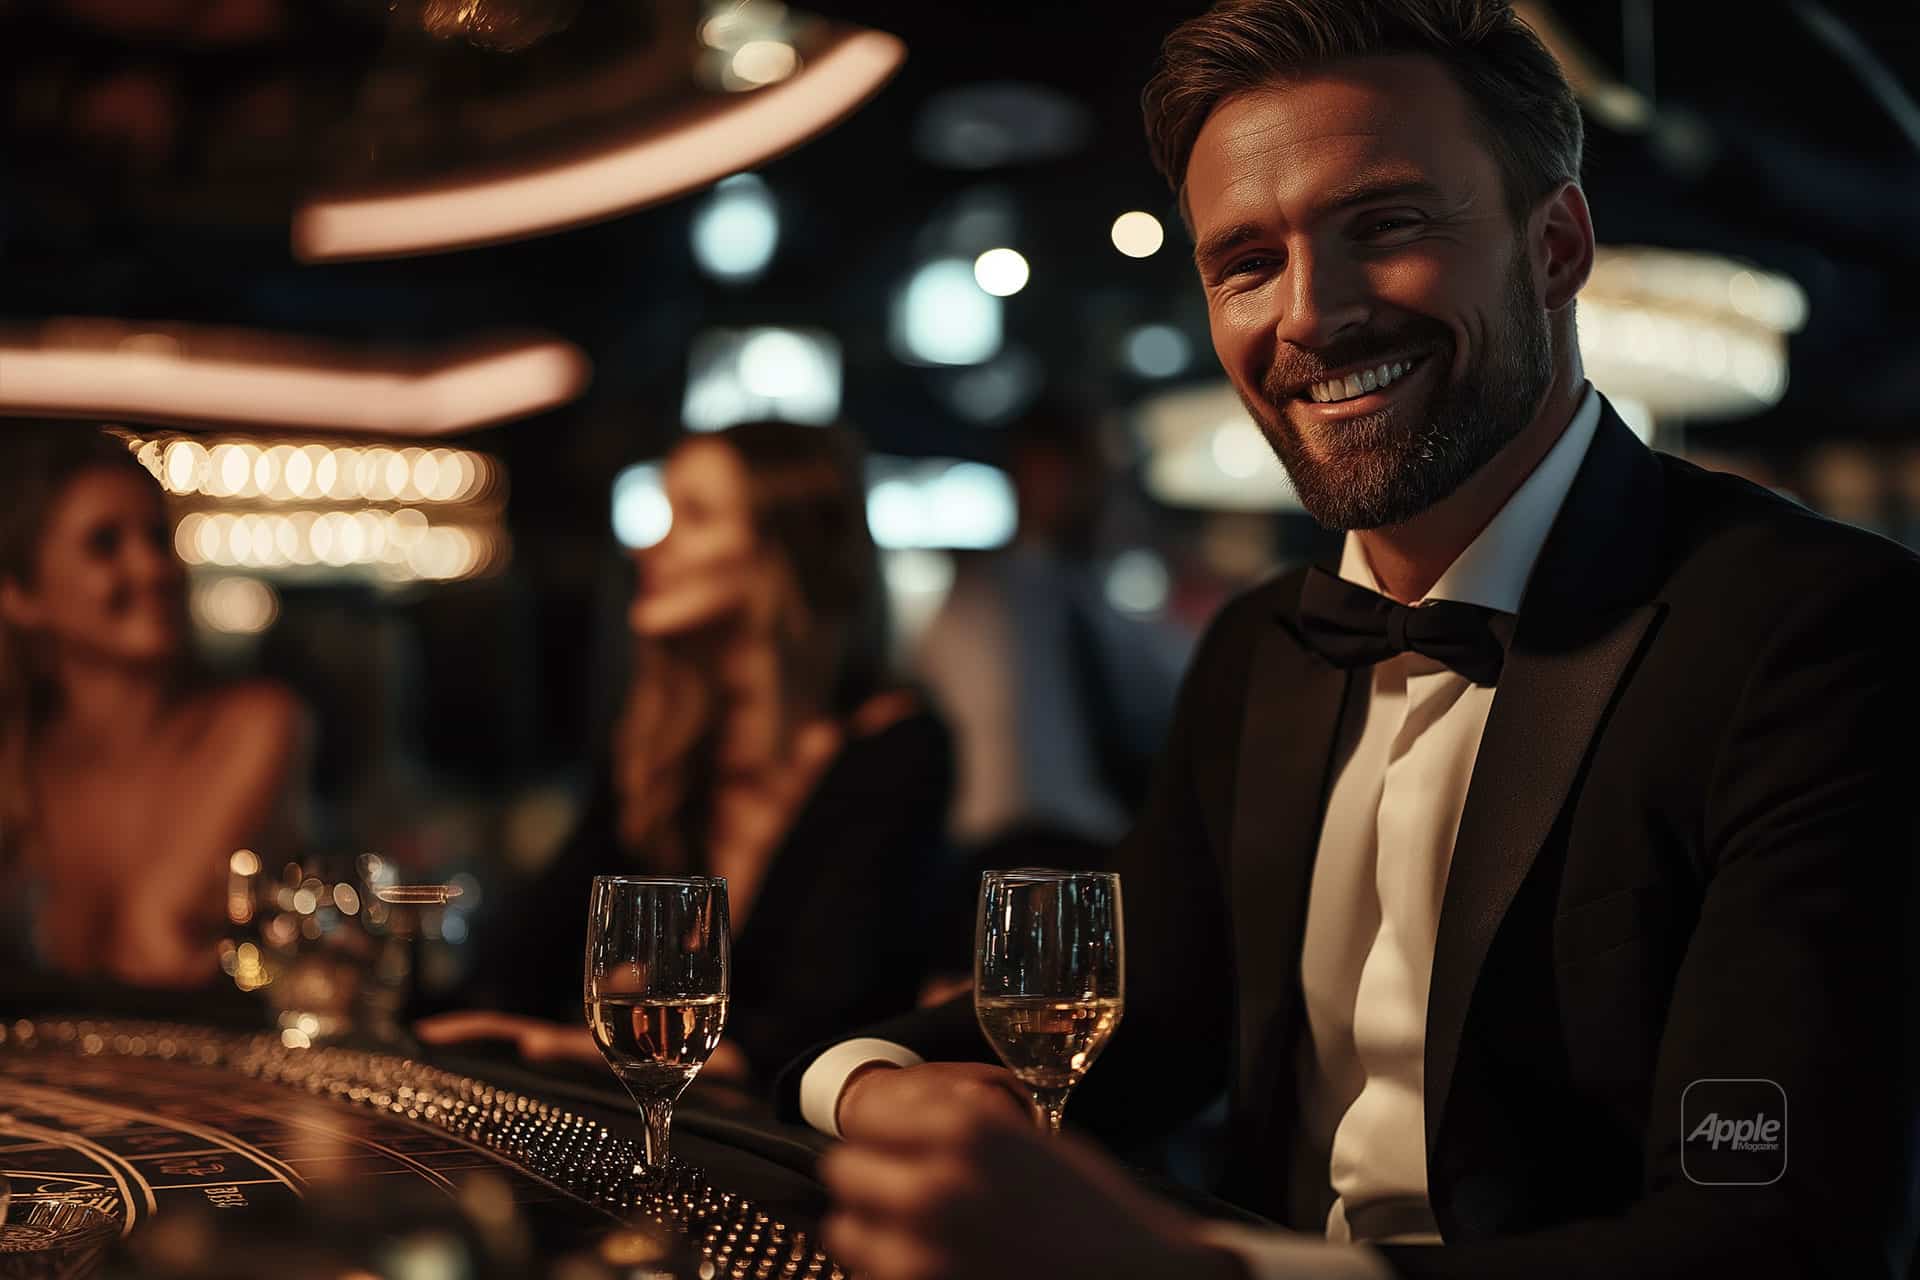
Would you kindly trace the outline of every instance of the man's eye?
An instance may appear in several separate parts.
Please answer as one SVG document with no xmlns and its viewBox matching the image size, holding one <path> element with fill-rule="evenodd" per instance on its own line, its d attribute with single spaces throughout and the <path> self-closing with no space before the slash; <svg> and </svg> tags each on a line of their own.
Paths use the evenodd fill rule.
<svg viewBox="0 0 1920 1280">
<path fill-rule="evenodd" d="M 1387 237 L 1417 228 L 1420 224 L 1418 219 L 1408 216 L 1394 216 L 1369 220 L 1363 227 L 1363 234 L 1369 237 Z"/>
<path fill-rule="evenodd" d="M 1275 260 L 1269 256 L 1253 255 L 1236 261 L 1227 268 L 1223 275 L 1229 278 L 1261 271 L 1272 265 Z"/>
</svg>

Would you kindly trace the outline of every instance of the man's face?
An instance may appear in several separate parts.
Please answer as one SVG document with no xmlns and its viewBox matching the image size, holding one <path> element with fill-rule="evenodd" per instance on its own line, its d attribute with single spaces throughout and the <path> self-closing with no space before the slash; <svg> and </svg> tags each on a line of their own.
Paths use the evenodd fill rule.
<svg viewBox="0 0 1920 1280">
<path fill-rule="evenodd" d="M 1330 528 L 1366 529 L 1403 523 L 1452 493 L 1533 419 L 1553 379 L 1552 333 L 1521 229 L 1512 223 L 1497 162 L 1479 141 L 1467 99 L 1439 62 L 1407 54 L 1353 60 L 1229 98 L 1211 113 L 1195 142 L 1185 185 L 1215 349 L 1234 386 L 1281 459 L 1308 513 Z"/>
</svg>

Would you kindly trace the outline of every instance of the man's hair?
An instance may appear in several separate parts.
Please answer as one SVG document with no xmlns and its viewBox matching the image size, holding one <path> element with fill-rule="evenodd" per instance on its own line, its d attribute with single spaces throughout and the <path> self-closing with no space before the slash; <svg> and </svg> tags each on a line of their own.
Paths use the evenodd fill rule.
<svg viewBox="0 0 1920 1280">
<path fill-rule="evenodd" d="M 1191 152 L 1207 117 L 1226 98 L 1344 59 L 1391 54 L 1426 54 L 1441 62 L 1464 92 L 1483 139 L 1501 170 L 1508 208 L 1517 223 L 1558 184 L 1579 178 L 1583 144 L 1582 121 L 1574 94 L 1554 57 L 1505 0 L 1220 0 L 1211 9 L 1174 29 L 1163 43 L 1160 61 L 1141 98 L 1153 161 L 1180 199 L 1182 213 L 1191 221 L 1184 189 Z"/>
</svg>

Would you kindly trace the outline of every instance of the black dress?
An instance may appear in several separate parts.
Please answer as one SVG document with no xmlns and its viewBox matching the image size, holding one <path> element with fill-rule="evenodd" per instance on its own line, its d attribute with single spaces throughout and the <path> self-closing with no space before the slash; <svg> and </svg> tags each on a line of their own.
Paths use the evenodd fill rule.
<svg viewBox="0 0 1920 1280">
<path fill-rule="evenodd" d="M 770 1079 L 786 1061 L 816 1042 L 912 1007 L 926 967 L 925 927 L 943 863 L 944 827 L 953 785 L 953 751 L 948 731 L 936 717 L 919 710 L 872 734 L 850 738 L 823 773 L 770 861 L 747 923 L 733 934 L 732 992 L 725 1035 L 745 1053 L 757 1079 Z M 478 970 L 461 1001 L 570 1023 L 581 1021 L 586 918 L 592 877 L 641 871 L 616 834 L 617 802 L 609 776 L 603 771 L 582 821 L 564 848 L 534 881 L 504 898 L 488 924 L 474 931 Z"/>
</svg>

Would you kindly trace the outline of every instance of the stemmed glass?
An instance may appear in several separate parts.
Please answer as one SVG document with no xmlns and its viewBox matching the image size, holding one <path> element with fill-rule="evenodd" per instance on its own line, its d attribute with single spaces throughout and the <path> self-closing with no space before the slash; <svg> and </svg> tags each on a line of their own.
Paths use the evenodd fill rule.
<svg viewBox="0 0 1920 1280">
<path fill-rule="evenodd" d="M 1050 1134 L 1059 1134 L 1066 1098 L 1095 1061 L 1122 1018 L 1124 1003 L 1124 943 L 1120 881 L 1117 874 L 1035 869 L 983 872 L 979 901 L 975 972 L 975 1010 L 982 1031 L 1006 1066 L 1027 1086 Z"/>
<path fill-rule="evenodd" d="M 669 1171 L 669 1142 L 673 1106 L 720 1041 L 726 1017 L 729 988 L 730 948 L 726 881 L 720 877 L 595 877 L 591 894 L 584 988 L 586 1019 L 596 1044 L 639 1108 L 645 1125 L 642 1159 L 633 1172 L 655 1179 Z"/>
</svg>

